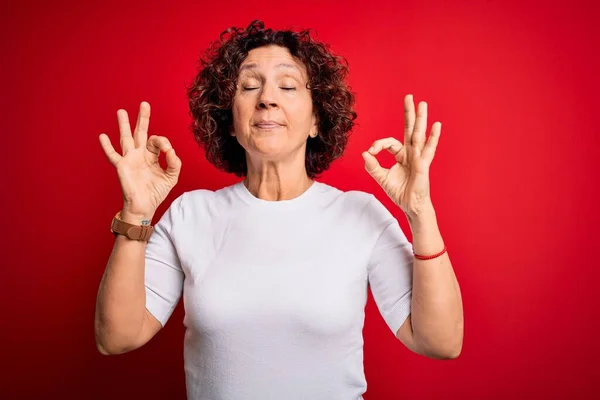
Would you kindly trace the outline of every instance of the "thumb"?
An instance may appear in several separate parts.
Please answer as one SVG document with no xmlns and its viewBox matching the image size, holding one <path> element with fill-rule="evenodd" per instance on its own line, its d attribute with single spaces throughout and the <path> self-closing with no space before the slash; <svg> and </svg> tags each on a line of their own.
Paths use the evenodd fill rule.
<svg viewBox="0 0 600 400">
<path fill-rule="evenodd" d="M 387 170 L 381 167 L 376 157 L 370 154 L 370 153 L 366 151 L 362 153 L 363 158 L 365 161 L 365 169 L 380 185 L 387 172 Z"/>
</svg>

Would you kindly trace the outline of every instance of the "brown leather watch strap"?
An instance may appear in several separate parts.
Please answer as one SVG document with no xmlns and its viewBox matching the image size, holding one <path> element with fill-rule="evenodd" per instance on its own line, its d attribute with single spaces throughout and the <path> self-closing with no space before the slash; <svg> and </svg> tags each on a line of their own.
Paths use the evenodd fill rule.
<svg viewBox="0 0 600 400">
<path fill-rule="evenodd" d="M 125 236 L 133 240 L 144 241 L 148 241 L 154 229 L 153 226 L 147 225 L 134 225 L 121 220 L 120 217 L 120 210 L 115 216 L 112 221 L 111 226 L 111 230 L 115 235 L 120 234 Z"/>
</svg>

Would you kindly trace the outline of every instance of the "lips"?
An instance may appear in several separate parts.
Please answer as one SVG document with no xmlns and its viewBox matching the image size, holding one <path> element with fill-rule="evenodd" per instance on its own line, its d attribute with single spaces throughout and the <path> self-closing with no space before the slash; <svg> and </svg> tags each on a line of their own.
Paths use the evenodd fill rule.
<svg viewBox="0 0 600 400">
<path fill-rule="evenodd" d="M 263 129 L 269 129 L 276 128 L 282 126 L 282 125 L 274 121 L 262 121 L 255 124 L 255 126 L 256 126 Z"/>
</svg>

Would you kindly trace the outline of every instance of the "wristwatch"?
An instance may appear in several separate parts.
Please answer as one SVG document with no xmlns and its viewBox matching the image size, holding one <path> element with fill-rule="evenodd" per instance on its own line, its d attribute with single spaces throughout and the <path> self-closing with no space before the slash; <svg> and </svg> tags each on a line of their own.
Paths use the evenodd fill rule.
<svg viewBox="0 0 600 400">
<path fill-rule="evenodd" d="M 123 235 L 132 240 L 144 241 L 148 241 L 154 229 L 153 226 L 147 225 L 134 225 L 123 221 L 120 218 L 121 210 L 115 216 L 112 221 L 110 230 L 115 236 L 119 234 Z"/>
</svg>

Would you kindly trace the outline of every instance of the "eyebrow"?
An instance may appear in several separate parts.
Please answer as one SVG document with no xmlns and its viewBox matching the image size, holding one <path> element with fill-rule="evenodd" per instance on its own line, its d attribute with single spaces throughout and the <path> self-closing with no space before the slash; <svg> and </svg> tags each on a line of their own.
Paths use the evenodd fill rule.
<svg viewBox="0 0 600 400">
<path fill-rule="evenodd" d="M 296 70 L 299 72 L 301 72 L 299 68 L 293 64 L 281 63 L 277 65 L 276 64 L 275 68 L 291 68 Z M 258 67 L 258 63 L 249 63 L 240 67 L 240 72 L 244 70 L 249 70 L 254 69 Z"/>
</svg>

